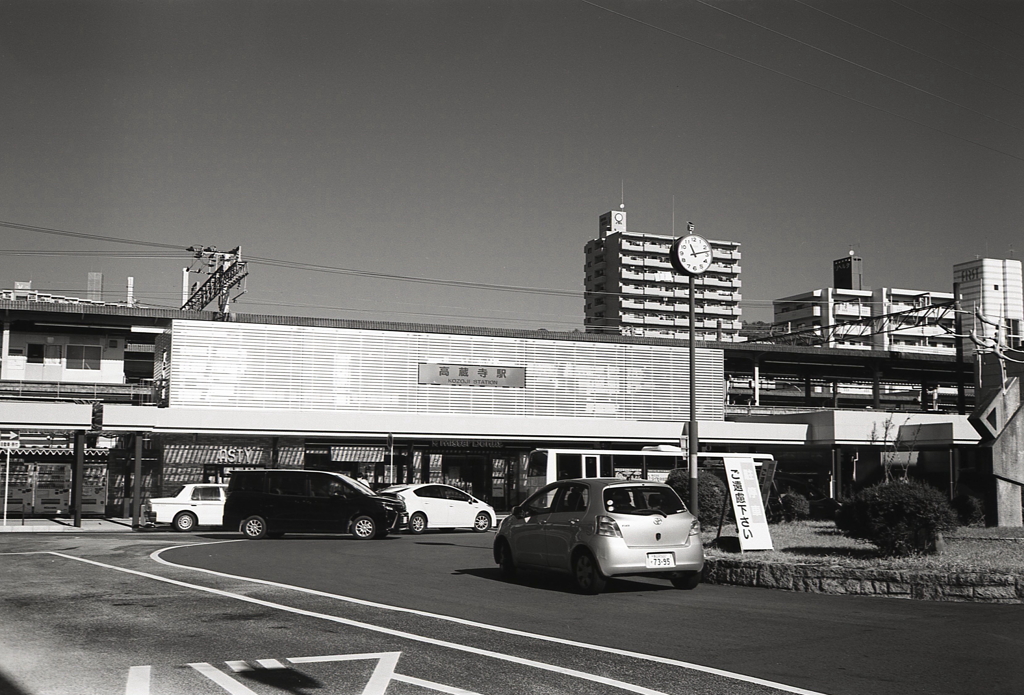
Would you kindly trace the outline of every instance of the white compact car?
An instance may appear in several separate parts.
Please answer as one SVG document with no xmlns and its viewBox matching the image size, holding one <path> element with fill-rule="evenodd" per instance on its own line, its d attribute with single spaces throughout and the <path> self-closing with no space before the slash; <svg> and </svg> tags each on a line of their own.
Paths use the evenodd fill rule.
<svg viewBox="0 0 1024 695">
<path fill-rule="evenodd" d="M 170 523 L 176 531 L 191 531 L 197 526 L 222 526 L 227 484 L 188 484 L 181 486 L 172 496 L 145 500 L 144 514 L 147 524 Z"/>
<path fill-rule="evenodd" d="M 452 486 L 432 483 L 422 484 L 396 485 L 385 489 L 380 493 L 398 495 L 405 503 L 408 515 L 408 530 L 416 535 L 422 533 L 429 528 L 442 529 L 468 528 L 478 532 L 484 532 L 495 526 L 496 516 L 494 509 L 488 504 Z"/>
</svg>

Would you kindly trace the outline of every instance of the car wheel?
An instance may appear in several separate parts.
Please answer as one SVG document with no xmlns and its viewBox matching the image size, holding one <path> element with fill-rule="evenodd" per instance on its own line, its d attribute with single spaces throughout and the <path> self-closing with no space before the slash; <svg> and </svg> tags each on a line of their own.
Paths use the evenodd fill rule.
<svg viewBox="0 0 1024 695">
<path fill-rule="evenodd" d="M 175 516 L 172 523 L 173 527 L 176 531 L 185 532 L 191 531 L 195 528 L 197 521 L 196 516 L 190 512 L 181 512 Z"/>
<path fill-rule="evenodd" d="M 670 578 L 673 586 L 678 589 L 689 590 L 695 589 L 701 582 L 701 572 L 685 572 Z"/>
<path fill-rule="evenodd" d="M 256 516 L 251 516 L 242 521 L 240 529 L 241 533 L 248 539 L 257 540 L 264 538 L 267 534 L 267 526 L 266 522 L 262 517 Z"/>
<path fill-rule="evenodd" d="M 352 535 L 359 540 L 367 540 L 375 538 L 378 534 L 376 522 L 370 517 L 364 515 L 354 519 L 352 523 Z"/>
<path fill-rule="evenodd" d="M 574 558 L 572 565 L 573 572 L 572 574 L 575 585 L 578 591 L 585 594 L 599 594 L 605 587 L 607 579 L 602 575 L 595 559 L 588 551 L 579 551 Z"/>
<path fill-rule="evenodd" d="M 408 523 L 409 531 L 413 534 L 422 534 L 427 528 L 428 523 L 425 515 L 421 512 L 415 512 L 410 518 Z"/>
<path fill-rule="evenodd" d="M 489 530 L 491 526 L 491 517 L 485 512 L 481 512 L 476 515 L 473 526 L 473 530 L 477 532 L 485 532 Z"/>
<path fill-rule="evenodd" d="M 517 573 L 517 568 L 514 562 L 511 550 L 507 542 L 502 541 L 498 546 L 498 562 L 501 574 L 505 579 L 513 579 Z"/>
</svg>

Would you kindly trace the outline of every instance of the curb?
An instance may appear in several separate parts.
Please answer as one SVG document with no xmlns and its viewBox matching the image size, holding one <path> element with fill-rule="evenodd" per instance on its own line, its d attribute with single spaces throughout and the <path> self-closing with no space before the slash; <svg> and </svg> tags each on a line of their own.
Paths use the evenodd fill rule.
<svg viewBox="0 0 1024 695">
<path fill-rule="evenodd" d="M 746 586 L 824 594 L 869 596 L 940 601 L 1002 603 L 1024 603 L 1024 577 L 1008 574 L 988 572 L 955 572 L 872 569 L 860 569 L 810 564 L 787 564 L 756 561 L 708 558 L 703 569 L 702 581 L 709 584 Z"/>
</svg>

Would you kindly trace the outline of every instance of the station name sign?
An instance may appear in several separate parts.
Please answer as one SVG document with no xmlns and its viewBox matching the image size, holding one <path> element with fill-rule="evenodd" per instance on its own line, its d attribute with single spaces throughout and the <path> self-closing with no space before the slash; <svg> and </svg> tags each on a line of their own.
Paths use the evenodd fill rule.
<svg viewBox="0 0 1024 695">
<path fill-rule="evenodd" d="M 431 363 L 419 363 L 418 368 L 418 384 L 433 384 L 455 386 L 499 387 L 512 388 L 525 388 L 525 367 Z"/>
</svg>

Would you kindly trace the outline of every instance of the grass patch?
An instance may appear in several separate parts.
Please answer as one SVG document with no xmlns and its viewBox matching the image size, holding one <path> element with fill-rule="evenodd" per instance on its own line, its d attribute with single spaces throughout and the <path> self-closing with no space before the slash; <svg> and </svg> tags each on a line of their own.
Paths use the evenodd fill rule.
<svg viewBox="0 0 1024 695">
<path fill-rule="evenodd" d="M 754 551 L 740 554 L 724 552 L 710 546 L 717 533 L 710 529 L 702 533 L 706 557 L 713 558 L 748 559 L 768 562 L 816 564 L 857 568 L 872 568 L 918 570 L 934 570 L 950 572 L 975 571 L 1020 574 L 1024 573 L 1024 528 L 984 528 L 962 527 L 946 536 L 946 551 L 937 554 L 898 558 L 884 558 L 872 543 L 847 537 L 837 530 L 834 523 L 829 521 L 802 521 L 770 525 L 770 530 L 775 551 Z M 734 528 L 725 527 L 722 536 L 735 534 Z"/>
</svg>

